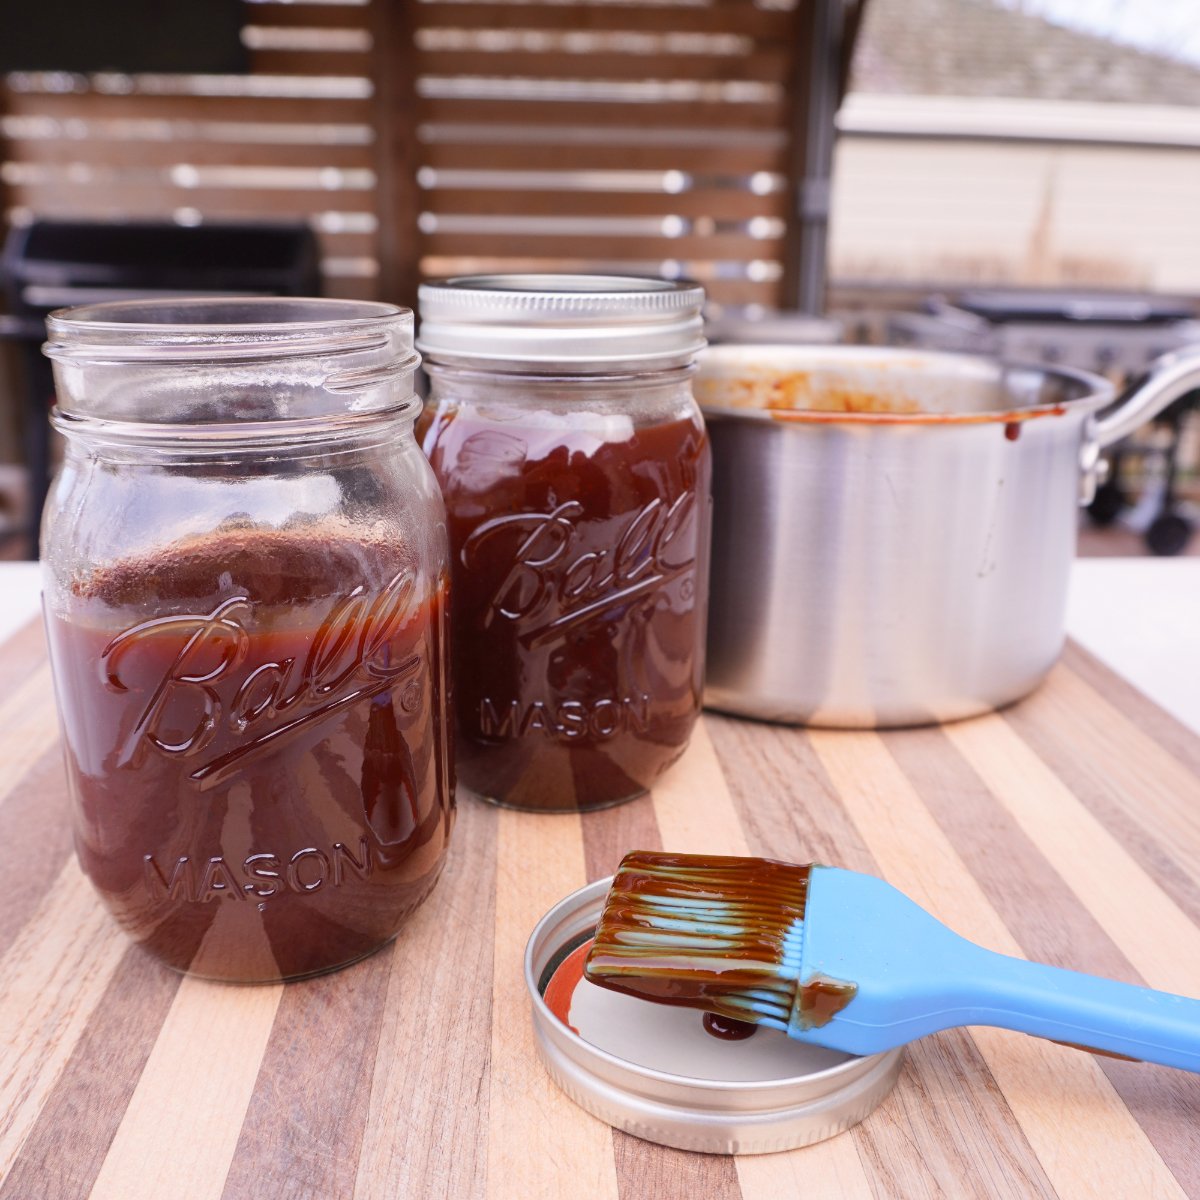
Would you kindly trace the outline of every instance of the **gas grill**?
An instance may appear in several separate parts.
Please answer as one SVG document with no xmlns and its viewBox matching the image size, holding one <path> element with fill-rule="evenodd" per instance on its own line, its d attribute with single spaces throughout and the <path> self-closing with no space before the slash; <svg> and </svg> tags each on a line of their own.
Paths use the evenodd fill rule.
<svg viewBox="0 0 1200 1200">
<path fill-rule="evenodd" d="M 110 300 L 191 295 L 320 295 L 321 280 L 317 240 L 307 224 L 206 224 L 191 226 L 166 223 L 104 223 L 40 220 L 11 230 L 0 260 L 0 279 L 8 314 L 0 319 L 0 335 L 20 342 L 26 375 L 24 420 L 30 495 L 29 554 L 36 557 L 37 531 L 50 477 L 50 433 L 46 413 L 54 395 L 50 365 L 40 352 L 46 314 L 58 308 Z"/>
<path fill-rule="evenodd" d="M 1107 375 L 1121 386 L 1135 382 L 1158 356 L 1200 341 L 1200 325 L 1194 304 L 1164 296 L 1129 294 L 1018 290 L 966 291 L 952 297 L 930 296 L 921 312 L 893 314 L 888 323 L 888 340 L 894 344 L 986 354 L 1012 361 L 1040 362 L 1076 367 Z M 1157 425 L 1166 435 L 1160 449 L 1161 459 L 1149 473 L 1159 497 L 1150 496 L 1151 510 L 1140 527 L 1149 550 L 1160 555 L 1180 554 L 1191 538 L 1194 521 L 1178 498 L 1178 450 L 1184 417 L 1200 404 L 1200 391 L 1183 397 L 1157 418 Z M 1152 457 L 1123 442 L 1110 453 L 1110 479 L 1099 488 L 1089 512 L 1094 522 L 1102 525 L 1115 521 L 1130 504 L 1128 481 L 1122 478 L 1124 465 L 1145 462 Z"/>
</svg>

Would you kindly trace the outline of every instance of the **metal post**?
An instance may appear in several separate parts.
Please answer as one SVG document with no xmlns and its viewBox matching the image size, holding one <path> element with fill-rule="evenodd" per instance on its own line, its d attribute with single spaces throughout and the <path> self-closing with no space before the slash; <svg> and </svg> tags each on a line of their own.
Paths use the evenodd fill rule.
<svg viewBox="0 0 1200 1200">
<path fill-rule="evenodd" d="M 784 303 L 804 313 L 817 314 L 824 312 L 827 275 L 828 227 L 835 128 L 834 121 L 841 93 L 844 21 L 843 0 L 807 0 L 808 11 L 807 29 L 797 66 L 793 172 L 795 235 L 787 240 L 790 260 L 784 283 Z"/>
</svg>

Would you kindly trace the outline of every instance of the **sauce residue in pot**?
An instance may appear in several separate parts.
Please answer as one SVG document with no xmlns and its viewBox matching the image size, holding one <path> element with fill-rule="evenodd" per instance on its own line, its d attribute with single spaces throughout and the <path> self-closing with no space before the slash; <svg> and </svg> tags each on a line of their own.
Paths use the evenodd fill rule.
<svg viewBox="0 0 1200 1200">
<path fill-rule="evenodd" d="M 697 382 L 697 393 L 701 403 L 712 402 L 739 408 L 753 408 L 786 415 L 822 413 L 831 415 L 858 414 L 921 414 L 925 411 L 919 401 L 901 391 L 887 391 L 883 386 L 863 389 L 832 381 L 820 381 L 807 371 L 797 371 L 764 377 L 750 377 L 724 381 L 718 395 L 707 396 L 703 378 Z"/>
<path fill-rule="evenodd" d="M 697 396 L 703 406 L 760 410 L 775 420 L 791 423 L 841 423 L 848 417 L 872 424 L 908 424 L 939 425 L 996 423 L 1003 426 L 1006 441 L 1019 440 L 1022 422 L 1043 417 L 1064 415 L 1068 408 L 1063 404 L 1040 404 L 1030 408 L 966 411 L 927 408 L 918 400 L 898 389 L 890 390 L 887 386 L 855 387 L 832 380 L 826 381 L 808 371 L 796 371 L 765 376 L 750 374 L 743 378 L 697 381 Z"/>
<path fill-rule="evenodd" d="M 906 412 L 872 410 L 865 408 L 835 412 L 809 410 L 787 411 L 772 411 L 768 414 L 775 420 L 788 423 L 829 424 L 846 423 L 847 417 L 873 425 L 904 425 L 943 426 L 989 424 L 1004 425 L 1006 440 L 1016 441 L 1019 436 L 1019 426 L 1025 422 L 1046 417 L 1061 416 L 1067 412 L 1066 405 L 1041 406 L 1035 409 L 979 412 L 929 412 L 917 410 Z"/>
</svg>

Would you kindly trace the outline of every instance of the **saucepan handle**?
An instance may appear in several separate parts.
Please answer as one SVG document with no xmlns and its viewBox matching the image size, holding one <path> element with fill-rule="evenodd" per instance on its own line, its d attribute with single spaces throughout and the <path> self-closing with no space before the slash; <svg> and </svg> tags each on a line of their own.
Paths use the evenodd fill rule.
<svg viewBox="0 0 1200 1200">
<path fill-rule="evenodd" d="M 1157 359 L 1143 382 L 1108 412 L 1094 420 L 1091 431 L 1091 440 L 1101 449 L 1127 436 L 1189 391 L 1200 388 L 1200 343 L 1189 345 Z"/>
</svg>

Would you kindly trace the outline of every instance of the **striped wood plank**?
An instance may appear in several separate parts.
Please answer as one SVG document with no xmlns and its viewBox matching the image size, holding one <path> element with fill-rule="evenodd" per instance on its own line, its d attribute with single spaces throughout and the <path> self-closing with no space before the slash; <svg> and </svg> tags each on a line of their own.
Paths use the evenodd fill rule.
<svg viewBox="0 0 1200 1200">
<path fill-rule="evenodd" d="M 522 946 L 541 912 L 567 892 L 610 871 L 630 847 L 765 854 L 800 861 L 814 859 L 882 873 L 967 935 L 1006 952 L 1200 994 L 1199 740 L 1074 646 L 1038 694 L 1003 714 L 941 729 L 872 733 L 809 732 L 706 715 L 687 754 L 649 798 L 585 818 L 520 814 L 463 802 L 445 875 L 432 898 L 387 950 L 339 974 L 286 987 L 230 988 L 180 978 L 157 965 L 112 928 L 74 864 L 40 632 L 30 625 L 0 647 L 0 876 L 12 882 L 0 926 L 0 1200 L 190 1195 L 237 1200 L 259 1196 L 509 1198 L 598 1196 L 772 1200 L 776 1197 L 1183 1197 L 1200 1193 L 1200 1076 L 1109 1060 L 996 1030 L 947 1033 L 913 1045 L 897 1091 L 855 1131 L 799 1152 L 733 1159 L 663 1149 L 603 1126 L 557 1092 L 535 1060 L 521 969 Z"/>
</svg>

